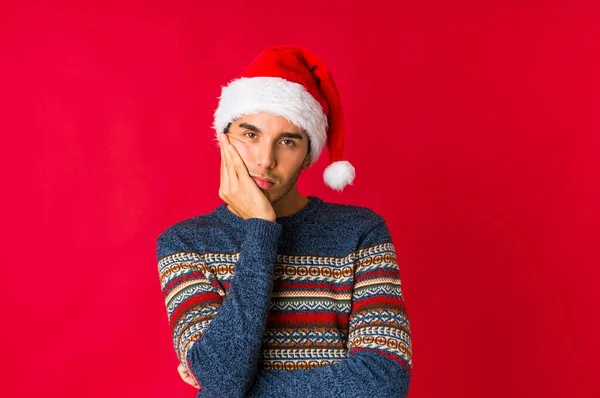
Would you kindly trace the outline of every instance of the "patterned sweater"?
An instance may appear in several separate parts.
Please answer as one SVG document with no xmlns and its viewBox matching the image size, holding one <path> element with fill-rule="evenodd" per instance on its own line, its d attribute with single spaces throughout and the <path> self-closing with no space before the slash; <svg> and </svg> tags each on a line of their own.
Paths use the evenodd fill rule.
<svg viewBox="0 0 600 398">
<path fill-rule="evenodd" d="M 255 218 L 245 220 L 233 213 L 223 203 L 211 213 L 187 219 L 170 226 L 157 239 L 158 269 L 175 350 L 180 361 L 201 386 L 196 397 L 406 397 L 410 382 L 412 359 L 410 327 L 401 288 L 400 274 L 392 241 L 384 219 L 369 208 L 327 202 L 310 195 L 308 204 L 297 213 L 271 221 Z"/>
</svg>

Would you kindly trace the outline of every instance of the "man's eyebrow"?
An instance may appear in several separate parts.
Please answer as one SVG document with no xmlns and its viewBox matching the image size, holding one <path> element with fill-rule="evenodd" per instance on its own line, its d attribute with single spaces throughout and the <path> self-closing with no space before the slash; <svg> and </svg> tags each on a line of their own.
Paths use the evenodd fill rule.
<svg viewBox="0 0 600 398">
<path fill-rule="evenodd" d="M 261 132 L 261 130 L 255 126 L 247 123 L 241 123 L 239 126 L 239 127 L 251 130 L 257 132 Z"/>
<path fill-rule="evenodd" d="M 297 133 L 285 132 L 279 133 L 279 137 L 294 138 L 301 140 L 303 139 L 302 135 Z M 248 123 L 240 123 L 239 127 L 243 128 L 260 133 L 262 131 L 257 127 Z"/>
<path fill-rule="evenodd" d="M 283 132 L 278 136 L 281 137 L 292 138 L 296 138 L 300 140 L 304 139 L 303 138 L 302 135 L 301 135 L 297 133 Z"/>
</svg>

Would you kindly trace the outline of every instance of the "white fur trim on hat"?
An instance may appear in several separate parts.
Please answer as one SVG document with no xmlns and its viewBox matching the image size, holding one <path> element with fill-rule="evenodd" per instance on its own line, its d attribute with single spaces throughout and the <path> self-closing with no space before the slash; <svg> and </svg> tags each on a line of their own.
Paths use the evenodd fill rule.
<svg viewBox="0 0 600 398">
<path fill-rule="evenodd" d="M 214 122 L 213 127 L 217 132 L 223 132 L 227 125 L 245 114 L 253 114 L 261 112 L 265 112 L 284 117 L 292 123 L 306 132 L 311 141 L 311 165 L 316 162 L 327 140 L 328 121 L 319 102 L 309 93 L 303 85 L 276 77 L 252 77 L 235 79 L 222 89 L 219 104 L 214 114 Z"/>
<path fill-rule="evenodd" d="M 341 191 L 345 186 L 349 184 L 351 185 L 354 180 L 355 176 L 355 169 L 350 162 L 346 161 L 336 161 L 327 166 L 325 170 L 323 175 L 324 181 L 328 186 L 336 190 Z"/>
</svg>

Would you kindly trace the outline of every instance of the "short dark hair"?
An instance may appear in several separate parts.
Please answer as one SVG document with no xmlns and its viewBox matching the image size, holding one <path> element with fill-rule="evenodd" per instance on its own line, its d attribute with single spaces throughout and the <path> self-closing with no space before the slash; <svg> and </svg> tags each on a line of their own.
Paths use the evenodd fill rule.
<svg viewBox="0 0 600 398">
<path fill-rule="evenodd" d="M 230 127 L 232 124 L 232 122 L 229 122 L 225 128 L 224 130 L 224 134 L 227 134 L 229 131 Z M 308 150 L 307 157 L 311 152 L 311 141 L 309 136 L 308 138 Z"/>
</svg>

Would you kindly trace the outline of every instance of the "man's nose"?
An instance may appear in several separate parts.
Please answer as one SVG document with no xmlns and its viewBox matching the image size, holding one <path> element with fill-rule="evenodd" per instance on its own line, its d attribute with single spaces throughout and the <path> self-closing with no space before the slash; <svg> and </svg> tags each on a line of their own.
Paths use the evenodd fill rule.
<svg viewBox="0 0 600 398">
<path fill-rule="evenodd" d="M 257 166 L 264 168 L 272 168 L 276 166 L 275 149 L 273 148 L 273 144 L 265 140 L 265 141 L 261 142 L 257 147 L 257 152 L 255 155 Z"/>
</svg>

